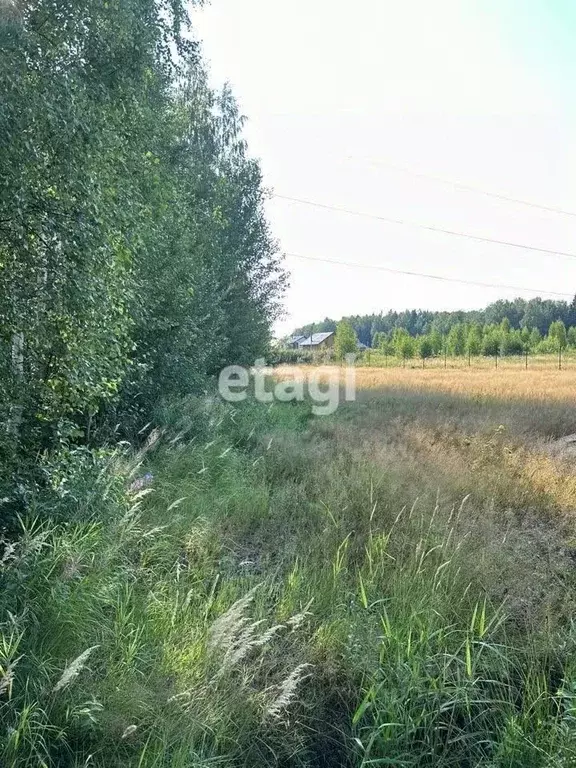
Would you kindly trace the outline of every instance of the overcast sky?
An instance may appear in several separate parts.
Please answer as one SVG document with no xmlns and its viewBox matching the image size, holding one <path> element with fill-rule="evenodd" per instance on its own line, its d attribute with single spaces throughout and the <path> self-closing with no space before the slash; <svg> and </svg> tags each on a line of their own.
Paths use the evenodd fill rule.
<svg viewBox="0 0 576 768">
<path fill-rule="evenodd" d="M 408 174 L 399 167 L 576 213 L 576 3 L 570 0 L 289 0 L 214 0 L 192 14 L 195 33 L 201 39 L 215 87 L 228 80 L 248 120 L 246 134 L 251 152 L 261 159 L 266 184 L 278 194 L 483 236 L 576 253 L 576 218 L 506 202 Z M 482 282 L 501 283 L 556 292 L 576 293 L 576 259 L 523 251 L 273 199 L 268 204 L 269 219 L 284 253 L 429 273 Z M 500 297 L 533 296 L 530 292 L 476 287 L 302 259 L 289 255 L 285 261 L 292 278 L 286 301 L 287 318 L 276 329 L 281 332 L 320 318 L 416 307 L 442 309 L 480 307 Z"/>
</svg>

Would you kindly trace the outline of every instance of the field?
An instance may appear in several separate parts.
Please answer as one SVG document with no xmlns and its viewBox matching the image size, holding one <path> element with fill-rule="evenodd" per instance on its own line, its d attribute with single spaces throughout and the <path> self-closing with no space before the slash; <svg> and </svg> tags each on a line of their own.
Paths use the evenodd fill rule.
<svg viewBox="0 0 576 768">
<path fill-rule="evenodd" d="M 3 743 L 2 764 L 16 766 L 253 767 L 484 766 L 488 768 L 547 768 L 576 765 L 576 530 L 576 476 L 570 442 L 560 439 L 576 432 L 576 371 L 361 369 L 357 371 L 358 398 L 328 417 L 312 418 L 309 402 L 265 406 L 249 401 L 232 408 L 214 400 L 190 400 L 164 413 L 163 426 L 136 458 L 128 453 L 107 456 L 105 470 L 83 471 L 59 493 L 74 523 L 27 521 L 23 540 L 3 560 L 2 714 L 9 729 Z M 126 494 L 124 489 L 147 471 L 153 475 L 151 487 Z"/>
</svg>

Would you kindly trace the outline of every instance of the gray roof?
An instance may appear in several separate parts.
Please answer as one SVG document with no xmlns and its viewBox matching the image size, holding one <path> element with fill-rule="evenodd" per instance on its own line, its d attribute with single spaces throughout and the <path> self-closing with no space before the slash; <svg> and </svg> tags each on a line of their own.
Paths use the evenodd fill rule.
<svg viewBox="0 0 576 768">
<path fill-rule="evenodd" d="M 294 344 L 298 343 L 302 341 L 307 337 L 303 335 L 296 335 L 291 337 L 287 338 L 287 343 L 290 344 Z"/>
<path fill-rule="evenodd" d="M 306 338 L 302 341 L 298 342 L 300 347 L 309 346 L 316 346 L 322 343 L 328 338 L 334 334 L 334 332 L 322 332 L 320 333 L 315 333 L 310 336 Z"/>
</svg>

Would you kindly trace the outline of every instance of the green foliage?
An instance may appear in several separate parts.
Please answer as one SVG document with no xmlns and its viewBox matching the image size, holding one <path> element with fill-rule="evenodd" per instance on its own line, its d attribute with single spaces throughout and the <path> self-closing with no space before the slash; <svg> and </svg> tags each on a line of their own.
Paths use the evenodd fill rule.
<svg viewBox="0 0 576 768">
<path fill-rule="evenodd" d="M 541 335 L 546 335 L 553 321 L 562 320 L 567 328 L 576 326 L 576 298 L 569 304 L 565 301 L 550 300 L 537 297 L 530 300 L 519 298 L 512 300 L 499 300 L 489 305 L 484 310 L 456 311 L 406 310 L 360 316 L 352 316 L 345 319 L 352 323 L 360 341 L 368 346 L 377 346 L 373 340 L 375 333 L 392 334 L 395 328 L 403 328 L 413 337 L 434 333 L 444 336 L 449 334 L 454 325 L 462 324 L 468 327 L 475 324 L 501 326 L 503 320 L 507 321 L 502 330 L 516 330 L 537 328 Z M 324 321 L 315 324 L 316 330 L 335 330 L 336 322 L 326 317 Z M 309 325 L 295 332 L 309 333 Z M 441 350 L 435 346 L 435 355 Z"/>
<path fill-rule="evenodd" d="M 419 340 L 418 351 L 419 357 L 423 360 L 430 358 L 433 354 L 434 350 L 431 340 L 428 336 L 422 336 Z"/>
<path fill-rule="evenodd" d="M 232 767 L 402 764 L 409 766 L 530 766 L 571 764 L 575 756 L 574 632 L 569 623 L 554 622 L 549 605 L 564 605 L 569 617 L 571 584 L 547 575 L 549 565 L 534 563 L 532 538 L 526 548 L 528 584 L 537 579 L 535 594 L 512 578 L 506 604 L 490 599 L 489 587 L 502 588 L 502 564 L 520 555 L 502 544 L 502 527 L 492 531 L 484 525 L 495 500 L 486 498 L 486 507 L 434 507 L 439 475 L 430 478 L 431 490 L 419 507 L 406 505 L 415 471 L 406 452 L 387 469 L 341 438 L 356 431 L 355 423 L 311 423 L 306 404 L 265 406 L 249 401 L 234 410 L 204 397 L 179 402 L 164 410 L 164 434 L 158 445 L 131 458 L 125 453 L 90 455 L 85 450 L 65 452 L 50 465 L 52 520 L 23 522 L 19 540 L 5 546 L 1 562 L 0 623 L 0 762 L 19 768 L 59 764 L 100 768 L 219 765 Z M 154 472 L 153 489 L 129 492 L 125 489 L 146 470 Z M 516 600 L 528 616 L 524 627 L 506 615 Z M 398 423 L 398 405 L 387 397 L 390 424 Z M 430 413 L 438 414 L 438 399 L 431 398 Z M 507 541 L 518 534 L 506 526 Z"/>
<path fill-rule="evenodd" d="M 269 365 L 294 364 L 302 363 L 309 364 L 313 362 L 317 357 L 317 353 L 304 349 L 292 349 L 281 347 L 272 347 L 266 355 L 266 360 Z"/>
<path fill-rule="evenodd" d="M 398 328 L 393 332 L 392 342 L 396 355 L 400 358 L 405 359 L 409 359 L 413 357 L 415 352 L 415 342 L 405 329 Z"/>
<path fill-rule="evenodd" d="M 500 354 L 505 355 L 520 355 L 525 351 L 526 345 L 523 339 L 520 331 L 510 331 L 506 333 L 502 333 L 501 338 Z"/>
<path fill-rule="evenodd" d="M 567 334 L 565 325 L 560 319 L 551 324 L 549 331 L 549 338 L 555 344 L 557 349 L 562 350 L 567 346 Z"/>
<path fill-rule="evenodd" d="M 456 356 L 463 356 L 466 350 L 466 331 L 465 327 L 461 322 L 451 328 L 447 341 L 448 349 L 449 354 Z"/>
<path fill-rule="evenodd" d="M 3 55 L 0 64 L 2 155 L 0 159 L 0 419 L 7 427 L 6 450 L 23 466 L 25 457 L 75 441 L 94 443 L 110 437 L 120 421 L 125 433 L 134 434 L 160 399 L 203 390 L 208 377 L 230 362 L 249 363 L 265 351 L 285 279 L 264 214 L 265 192 L 258 163 L 248 156 L 242 133 L 243 119 L 228 88 L 217 94 L 209 89 L 195 42 L 191 42 L 185 2 L 181 0 L 127 0 L 123 2 L 42 0 L 29 4 L 17 4 L 0 31 Z"/>
<path fill-rule="evenodd" d="M 444 344 L 444 340 L 442 335 L 438 329 L 433 325 L 429 336 L 432 347 L 433 354 L 436 355 L 440 354 L 443 350 Z"/>
<path fill-rule="evenodd" d="M 541 341 L 542 340 L 542 336 L 538 328 L 533 328 L 530 332 L 529 345 L 531 349 L 536 349 Z"/>
<path fill-rule="evenodd" d="M 337 326 L 335 336 L 334 348 L 337 359 L 342 360 L 346 354 L 354 354 L 357 350 L 357 338 L 352 326 L 349 322 L 342 320 Z"/>
<path fill-rule="evenodd" d="M 562 321 L 556 321 L 551 324 L 549 333 L 544 339 L 537 328 L 514 329 L 506 318 L 499 323 L 482 326 L 475 322 L 469 325 L 459 323 L 453 326 L 448 336 L 443 338 L 434 325 L 431 333 L 412 337 L 405 328 L 395 328 L 391 340 L 386 332 L 377 332 L 374 337 L 375 347 L 384 354 L 392 354 L 401 359 L 408 359 L 416 354 L 423 359 L 441 355 L 445 352 L 451 356 L 460 357 L 464 355 L 471 357 L 479 355 L 490 356 L 519 356 L 530 353 L 541 354 L 552 354 L 569 347 L 576 348 L 576 327 L 566 328 Z"/>
<path fill-rule="evenodd" d="M 475 356 L 480 354 L 482 350 L 482 327 L 475 322 L 469 329 L 466 341 L 466 351 L 471 356 Z"/>
<path fill-rule="evenodd" d="M 501 332 L 499 328 L 495 326 L 485 328 L 482 343 L 482 354 L 486 356 L 495 356 L 500 353 L 501 343 Z"/>
<path fill-rule="evenodd" d="M 394 344 L 392 340 L 387 333 L 383 332 L 379 332 L 375 334 L 373 342 L 374 347 L 386 356 L 393 355 L 395 351 Z"/>
</svg>

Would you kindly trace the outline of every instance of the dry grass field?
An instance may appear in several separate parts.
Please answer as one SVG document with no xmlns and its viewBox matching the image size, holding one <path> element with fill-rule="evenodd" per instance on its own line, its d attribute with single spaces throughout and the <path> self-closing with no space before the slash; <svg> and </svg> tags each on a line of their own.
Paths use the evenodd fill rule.
<svg viewBox="0 0 576 768">
<path fill-rule="evenodd" d="M 567 404 L 576 404 L 576 368 L 559 369 L 549 364 L 526 370 L 519 366 L 501 367 L 497 370 L 493 367 L 426 368 L 358 367 L 356 373 L 358 390 L 376 392 L 380 390 L 399 389 L 442 392 L 470 397 L 481 396 L 492 397 L 501 401 L 518 400 L 563 401 Z"/>
<path fill-rule="evenodd" d="M 576 371 L 542 370 L 528 371 L 463 369 L 459 370 L 377 369 L 359 368 L 357 372 L 357 401 L 340 414 L 342 421 L 353 426 L 349 433 L 375 456 L 392 452 L 391 464 L 403 456 L 403 465 L 410 463 L 414 472 L 414 490 L 420 494 L 426 488 L 450 490 L 451 494 L 468 493 L 492 506 L 497 502 L 505 508 L 517 510 L 524 516 L 528 513 L 543 521 L 555 520 L 569 537 L 576 528 L 576 463 L 573 443 L 568 438 L 576 432 Z"/>
<path fill-rule="evenodd" d="M 341 405 L 334 417 L 317 422 L 315 429 L 330 436 L 346 449 L 353 462 L 371 468 L 385 485 L 394 505 L 437 505 L 447 513 L 466 496 L 465 519 L 470 528 L 465 535 L 480 542 L 481 560 L 495 556 L 498 565 L 490 564 L 482 578 L 492 596 L 506 595 L 509 603 L 531 601 L 543 582 L 555 583 L 571 571 L 576 544 L 576 448 L 566 437 L 576 433 L 576 372 L 549 368 L 525 372 L 521 370 L 382 368 L 358 368 L 356 372 L 356 401 Z M 526 614 L 539 622 L 550 606 L 541 592 Z M 344 369 L 327 366 L 323 375 L 344 378 Z M 547 593 L 553 603 L 557 588 L 550 586 Z M 508 574 L 505 583 L 499 576 Z"/>
</svg>

